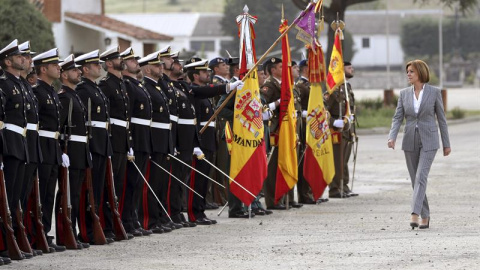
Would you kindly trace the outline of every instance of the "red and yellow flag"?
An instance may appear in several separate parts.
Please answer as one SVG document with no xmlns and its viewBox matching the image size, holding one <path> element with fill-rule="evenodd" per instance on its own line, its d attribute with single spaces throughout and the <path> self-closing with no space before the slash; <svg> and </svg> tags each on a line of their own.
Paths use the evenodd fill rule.
<svg viewBox="0 0 480 270">
<path fill-rule="evenodd" d="M 263 107 L 260 98 L 257 70 L 256 67 L 244 81 L 244 85 L 242 89 L 237 89 L 235 96 L 235 101 L 233 125 L 233 133 L 231 150 L 230 177 L 234 179 L 237 183 L 230 181 L 230 191 L 246 205 L 250 205 L 255 198 L 244 189 L 255 195 L 259 194 L 263 186 L 263 182 L 267 175 L 266 151 L 264 137 L 264 129 L 262 117 L 262 113 Z M 255 58 L 253 25 L 257 17 L 252 17 L 246 12 L 236 18 L 239 25 L 240 41 L 240 71 L 241 77 L 248 72 L 248 65 L 253 65 Z"/>
<path fill-rule="evenodd" d="M 341 39 L 340 40 L 341 31 L 339 28 L 335 33 L 335 37 L 334 44 L 330 60 L 329 69 L 328 67 L 327 84 L 326 82 L 328 93 L 330 94 L 336 90 L 339 85 L 343 83 L 345 78 L 344 71 L 344 66 L 342 50 Z"/>
<path fill-rule="evenodd" d="M 296 149 L 297 142 L 296 127 L 296 115 L 294 106 L 293 91 L 293 81 L 291 71 L 291 66 L 290 49 L 288 41 L 288 36 L 286 33 L 282 39 L 282 77 L 279 121 L 278 146 L 278 164 L 276 178 L 275 203 L 286 193 L 294 187 L 298 180 L 298 167 Z M 287 20 L 283 20 L 279 30 L 282 33 L 287 30 L 288 24 Z"/>
<path fill-rule="evenodd" d="M 323 102 L 322 88 L 320 83 L 325 80 L 325 64 L 324 55 L 321 46 L 317 46 L 316 53 L 309 47 L 309 77 L 311 85 L 306 121 L 306 148 L 304 156 L 304 162 L 303 173 L 312 190 L 313 196 L 315 200 L 321 197 L 326 187 L 333 179 L 335 172 L 332 141 L 329 126 L 328 115 Z"/>
</svg>

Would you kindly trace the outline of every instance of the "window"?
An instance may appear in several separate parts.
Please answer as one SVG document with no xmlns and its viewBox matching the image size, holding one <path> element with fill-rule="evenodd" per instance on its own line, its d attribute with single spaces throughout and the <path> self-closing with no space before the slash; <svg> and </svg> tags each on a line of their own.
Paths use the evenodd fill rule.
<svg viewBox="0 0 480 270">
<path fill-rule="evenodd" d="M 207 51 L 211 52 L 215 51 L 215 45 L 214 41 L 191 41 L 190 44 L 190 50 L 195 51 Z"/>
<path fill-rule="evenodd" d="M 370 39 L 368 38 L 362 38 L 362 48 L 370 48 Z"/>
</svg>

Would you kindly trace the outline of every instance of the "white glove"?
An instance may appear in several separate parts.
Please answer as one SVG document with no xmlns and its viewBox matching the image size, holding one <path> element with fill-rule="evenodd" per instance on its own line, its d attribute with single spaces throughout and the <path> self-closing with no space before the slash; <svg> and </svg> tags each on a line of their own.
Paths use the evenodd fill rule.
<svg viewBox="0 0 480 270">
<path fill-rule="evenodd" d="M 352 115 L 349 116 L 350 123 L 352 123 L 354 120 L 354 116 Z"/>
<path fill-rule="evenodd" d="M 268 104 L 268 106 L 270 109 L 270 110 L 274 111 L 276 108 L 277 107 L 276 103 L 277 101 L 280 105 L 280 99 L 279 99 L 276 101 Z"/>
<path fill-rule="evenodd" d="M 134 152 L 132 148 L 130 148 L 127 154 L 127 160 L 129 161 L 133 161 L 135 159 L 134 154 Z"/>
<path fill-rule="evenodd" d="M 303 110 L 302 113 L 302 118 L 306 118 L 308 114 L 309 113 L 305 110 Z"/>
<path fill-rule="evenodd" d="M 268 110 L 262 113 L 262 120 L 267 121 L 265 120 L 270 120 L 272 116 L 272 112 L 269 110 Z"/>
<path fill-rule="evenodd" d="M 344 127 L 344 123 L 343 120 L 338 119 L 334 121 L 333 126 L 338 128 L 342 128 Z"/>
<path fill-rule="evenodd" d="M 193 155 L 195 155 L 198 157 L 196 158 L 200 160 L 204 158 L 204 153 L 202 151 L 199 147 L 195 147 L 193 150 Z"/>
<path fill-rule="evenodd" d="M 67 154 L 63 153 L 62 156 L 62 166 L 68 168 L 70 166 L 70 162 L 69 158 Z"/>
<path fill-rule="evenodd" d="M 179 153 L 175 147 L 174 150 L 174 156 L 178 155 Z"/>
<path fill-rule="evenodd" d="M 0 168 L 3 172 L 4 167 L 3 163 L 4 162 L 0 163 Z"/>
<path fill-rule="evenodd" d="M 231 91 L 235 89 L 242 89 L 244 85 L 244 83 L 240 80 L 236 81 L 232 83 L 229 83 L 229 87 L 227 87 L 227 94 Z"/>
</svg>

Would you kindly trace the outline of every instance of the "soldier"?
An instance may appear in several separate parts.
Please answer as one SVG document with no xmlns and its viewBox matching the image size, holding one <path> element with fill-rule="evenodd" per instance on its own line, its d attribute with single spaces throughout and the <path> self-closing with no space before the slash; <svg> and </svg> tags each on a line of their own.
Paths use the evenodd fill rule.
<svg viewBox="0 0 480 270">
<path fill-rule="evenodd" d="M 25 136 L 27 123 L 26 114 L 26 90 L 24 85 L 20 79 L 21 71 L 25 69 L 25 60 L 18 48 L 18 41 L 14 40 L 8 45 L 0 51 L 0 66 L 4 72 L 0 78 L 0 86 L 2 98 L 2 112 L 1 119 L 3 127 L 2 134 L 3 136 L 2 145 L 3 170 L 8 204 L 10 207 L 11 213 L 15 213 L 22 193 L 21 190 L 24 177 L 25 163 L 28 163 L 28 154 Z M 0 257 L 8 257 L 8 253 L 6 242 L 5 232 L 1 230 L 3 241 L 0 241 Z M 33 257 L 32 253 L 26 253 L 22 251 L 23 255 L 20 259 Z M 3 258 L 2 261 L 9 262 L 9 258 Z"/>
<path fill-rule="evenodd" d="M 123 195 L 125 175 L 127 163 L 127 153 L 130 153 L 130 157 L 133 157 L 133 150 L 130 146 L 130 138 L 129 121 L 130 107 L 129 100 L 123 79 L 122 72 L 125 68 L 125 64 L 120 54 L 118 45 L 100 54 L 100 60 L 104 61 L 103 68 L 107 73 L 105 77 L 100 81 L 99 86 L 102 91 L 109 102 L 110 130 L 110 137 L 113 153 L 111 160 L 112 166 L 115 189 L 115 193 L 118 196 Z M 112 214 L 110 207 L 115 207 L 107 204 L 108 200 L 104 199 L 104 203 L 101 205 L 104 214 L 105 222 L 104 232 L 106 237 L 115 238 L 115 234 L 113 233 Z M 129 239 L 135 237 L 131 234 L 127 234 Z M 104 198 L 107 198 L 107 191 L 105 188 Z"/>
<path fill-rule="evenodd" d="M 155 193 L 156 198 L 146 185 L 142 188 L 148 192 L 142 192 L 142 206 L 139 210 L 139 219 L 145 228 L 152 230 L 153 233 L 171 232 L 172 228 L 162 225 L 161 216 L 165 216 L 164 208 L 167 204 L 168 181 L 169 175 L 165 171 L 158 167 L 158 165 L 168 171 L 170 167 L 170 162 L 168 154 L 173 154 L 173 145 L 170 131 L 171 127 L 168 105 L 168 99 L 165 94 L 157 84 L 163 74 L 163 63 L 160 59 L 160 52 L 156 52 L 138 60 L 139 64 L 145 77 L 143 78 L 144 86 L 151 98 L 153 115 L 152 113 L 151 133 L 156 143 L 152 142 L 150 170 L 148 182 Z M 162 206 L 159 205 L 156 196 L 160 201 Z"/>
<path fill-rule="evenodd" d="M 150 127 L 152 116 L 152 107 L 150 95 L 136 77 L 141 70 L 131 47 L 120 53 L 125 62 L 126 68 L 122 72 L 124 81 L 129 98 L 130 104 L 130 119 L 131 145 L 133 152 L 128 155 L 136 157 L 132 161 L 127 164 L 127 178 L 123 198 L 122 221 L 126 231 L 136 236 L 145 236 L 150 235 L 154 232 L 141 227 L 138 215 L 138 210 L 141 205 L 141 194 L 144 183 L 142 176 L 145 176 L 148 162 L 152 147 L 151 131 Z M 140 171 L 134 166 L 136 165 Z"/>
<path fill-rule="evenodd" d="M 359 195 L 357 193 L 353 193 L 348 186 L 349 181 L 348 162 L 352 149 L 352 145 L 356 135 L 355 133 L 354 108 L 355 108 L 354 103 L 355 103 L 354 96 L 350 83 L 346 81 L 347 86 L 351 116 L 347 119 L 344 120 L 346 113 L 346 105 L 345 84 L 340 85 L 339 89 L 331 94 L 327 101 L 327 108 L 331 115 L 330 124 L 333 130 L 332 136 L 333 138 L 333 147 L 335 167 L 335 175 L 329 186 L 329 198 L 346 198 Z M 348 79 L 353 78 L 354 74 L 354 68 L 350 62 L 344 62 L 345 77 Z M 342 180 L 343 175 L 343 195 L 341 192 L 342 188 L 341 184 Z M 343 155 L 343 161 L 341 158 Z M 345 126 L 345 121 L 347 122 Z"/>
<path fill-rule="evenodd" d="M 102 195 L 104 192 L 106 169 L 106 163 L 109 156 L 113 154 L 108 130 L 109 114 L 108 100 L 96 83 L 95 80 L 99 78 L 101 74 L 101 70 L 99 50 L 94 51 L 81 55 L 75 58 L 76 64 L 81 65 L 80 69 L 82 73 L 81 81 L 75 90 L 82 101 L 87 107 L 87 119 L 90 115 L 91 125 L 89 135 L 89 148 L 93 166 L 91 170 L 92 181 L 93 193 L 94 196 L 95 210 L 98 211 Z M 93 230 L 92 225 L 93 221 L 90 220 L 91 215 L 86 215 L 86 223 L 81 225 L 86 227 L 80 234 L 79 241 L 93 244 Z M 106 236 L 107 243 L 111 243 L 115 240 Z M 91 104 L 90 111 L 88 111 L 89 99 Z M 81 196 L 87 195 L 83 193 Z M 79 207 L 86 207 L 82 205 Z"/>
<path fill-rule="evenodd" d="M 242 81 L 215 86 L 203 86 L 191 87 L 186 83 L 182 81 L 177 81 L 173 84 L 181 90 L 177 99 L 179 106 L 179 119 L 178 126 L 179 134 L 183 135 L 177 137 L 177 148 L 180 153 L 179 158 L 186 163 L 191 163 L 192 159 L 192 152 L 197 158 L 205 156 L 201 148 L 203 146 L 206 151 L 212 151 L 212 137 L 206 140 L 205 144 L 199 142 L 199 136 L 196 127 L 197 117 L 196 112 L 192 103 L 194 99 L 207 99 L 219 95 L 228 93 L 232 90 L 243 85 Z M 195 58 L 188 60 L 185 68 L 189 70 L 187 74 L 190 80 L 194 79 L 193 74 L 201 74 L 208 77 L 208 61 Z M 187 179 L 190 171 L 184 167 L 176 168 L 176 172 L 183 178 L 179 179 Z M 197 216 L 190 214 L 194 212 L 193 201 L 192 202 L 192 209 L 189 209 L 189 219 L 193 221 L 201 217 L 198 212 L 202 212 L 201 207 L 197 208 Z M 208 119 L 201 118 L 204 125 Z M 192 173 L 196 180 L 199 176 L 195 173 Z M 193 198 L 193 194 L 189 194 L 189 198 Z M 185 219 L 181 213 L 179 217 Z M 203 83 L 208 82 L 204 79 Z M 200 184 L 203 182 L 200 178 Z M 178 162 L 173 165 L 180 164 Z M 206 186 L 202 189 L 206 190 Z M 187 136 L 184 134 L 190 134 Z M 210 222 L 215 223 L 215 221 Z"/>
<path fill-rule="evenodd" d="M 229 122 L 230 126 L 233 127 L 233 119 L 235 98 L 231 98 L 224 107 L 218 114 L 219 129 L 221 134 L 220 136 L 218 155 L 219 163 L 218 161 L 219 168 L 225 172 L 229 173 L 230 169 L 230 155 L 227 148 L 224 133 L 226 122 Z M 222 174 L 219 179 L 223 179 L 223 183 L 225 183 L 227 187 L 227 192 L 229 207 L 229 218 L 248 218 L 249 216 L 245 210 L 241 201 L 229 191 L 229 181 Z M 234 75 L 239 75 L 238 62 L 238 58 L 231 58 L 226 61 L 229 66 L 230 74 L 232 77 L 231 81 L 238 81 L 238 76 L 236 79 Z M 221 106 L 226 99 L 227 95 L 222 95 L 217 104 L 217 108 Z M 254 217 L 256 213 L 252 213 L 251 217 Z M 234 67 L 236 64 L 237 68 Z"/>
<path fill-rule="evenodd" d="M 81 72 L 78 65 L 76 65 L 73 55 L 69 55 L 60 65 L 61 69 L 61 74 L 60 79 L 63 84 L 59 93 L 59 97 L 62 107 L 60 114 L 60 123 L 64 138 L 69 135 L 67 150 L 67 155 L 70 157 L 69 176 L 71 211 L 71 217 L 72 227 L 77 243 L 77 249 L 89 248 L 90 244 L 80 242 L 77 235 L 77 220 L 80 227 L 81 225 L 79 221 L 80 213 L 80 198 L 82 187 L 85 177 L 85 170 L 92 167 L 92 162 L 89 148 L 87 142 L 88 141 L 86 124 L 87 120 L 87 109 L 75 90 L 78 84 L 81 80 Z M 71 123 L 68 123 L 70 102 L 72 102 Z M 63 139 L 61 147 L 65 147 L 65 142 Z M 57 205 L 61 202 L 57 200 Z M 61 213 L 55 213 L 58 215 Z"/>
<path fill-rule="evenodd" d="M 311 190 L 307 181 L 303 177 L 303 162 L 306 145 L 306 119 L 308 107 L 308 103 L 310 90 L 310 83 L 308 78 L 309 74 L 308 61 L 304 59 L 300 61 L 299 65 L 299 77 L 295 84 L 294 90 L 298 93 L 300 98 L 301 112 L 301 117 L 297 118 L 297 122 L 301 122 L 301 127 L 299 135 L 301 144 L 299 148 L 299 160 L 297 190 L 298 199 L 299 203 L 308 204 L 316 204 L 315 200 L 313 200 L 313 196 Z"/>
<path fill-rule="evenodd" d="M 159 51 L 160 60 L 163 62 L 163 74 L 157 83 L 167 98 L 170 116 L 172 144 L 174 149 L 174 154 L 177 154 L 176 148 L 177 140 L 178 109 L 177 101 L 177 97 L 180 96 L 179 89 L 174 86 L 173 80 L 183 80 L 183 69 L 179 61 L 175 59 L 171 56 L 179 53 L 171 53 L 171 49 L 169 45 Z M 160 220 L 162 224 L 171 228 L 172 229 L 178 229 L 184 227 L 184 224 L 169 221 L 165 215 L 162 212 Z M 167 198 L 175 198 L 180 195 L 176 193 L 179 189 L 175 189 L 171 195 L 171 184 L 176 180 L 169 178 L 168 183 Z M 172 213 L 169 208 L 170 200 L 167 200 L 167 206 L 170 215 Z M 173 174 L 173 165 L 170 163 L 170 170 Z"/>
<path fill-rule="evenodd" d="M 26 212 L 28 200 L 32 190 L 34 182 L 34 178 L 37 177 L 37 170 L 38 166 L 42 161 L 42 153 L 40 147 L 38 131 L 39 116 L 38 113 L 38 101 L 29 82 L 27 81 L 28 74 L 32 73 L 33 69 L 33 64 L 32 55 L 36 53 L 30 50 L 30 42 L 27 41 L 19 45 L 19 50 L 21 50 L 25 60 L 25 69 L 21 71 L 21 79 L 25 87 L 26 92 L 27 110 L 27 129 L 26 138 L 28 147 L 29 161 L 25 167 L 25 174 L 23 186 L 21 190 L 24 192 L 21 199 L 21 208 Z M 36 248 L 35 237 L 34 233 L 33 222 L 28 222 L 24 221 L 26 226 L 29 225 L 26 231 L 29 235 L 34 253 L 41 255 L 43 252 Z M 24 213 L 24 218 L 29 219 L 30 215 Z M 49 248 L 54 252 L 54 248 Z"/>
<path fill-rule="evenodd" d="M 281 93 L 282 63 L 281 59 L 273 57 L 267 60 L 264 64 L 264 66 L 269 76 L 266 80 L 264 85 L 261 87 L 261 91 L 268 105 L 267 105 L 273 113 L 273 116 L 271 120 L 270 131 L 271 136 L 270 139 L 270 147 L 275 147 L 274 151 L 272 152 L 268 166 L 268 175 L 264 183 L 265 202 L 268 210 L 285 210 L 286 206 L 281 201 L 275 206 L 275 196 L 276 174 L 278 162 L 278 153 L 277 142 L 271 137 L 278 133 L 279 115 L 279 109 Z"/>
<path fill-rule="evenodd" d="M 225 120 L 223 119 L 216 119 L 216 131 L 217 151 L 214 152 L 214 158 L 216 166 L 220 168 L 223 172 L 227 170 L 225 157 L 227 149 L 226 144 L 222 142 L 222 137 L 224 133 L 225 124 Z M 228 60 L 220 57 L 212 59 L 209 63 L 209 67 L 212 71 L 213 76 L 212 81 L 213 85 L 225 84 L 229 82 L 229 80 L 225 78 L 229 75 L 229 65 L 226 64 Z M 218 209 L 217 201 L 220 205 L 224 205 L 227 200 L 227 194 L 226 190 L 221 190 L 219 186 L 209 182 L 208 185 L 207 201 L 205 207 L 207 209 Z M 221 184 L 228 185 L 228 180 L 224 175 L 215 170 L 211 171 L 211 177 L 217 179 Z M 216 105 L 221 97 L 215 97 L 212 102 Z"/>
<path fill-rule="evenodd" d="M 50 246 L 57 251 L 63 251 L 67 248 L 52 243 L 53 237 L 47 235 L 51 228 L 56 186 L 58 178 L 59 166 L 68 167 L 70 163 L 68 156 L 61 151 L 59 140 L 60 131 L 60 116 L 61 104 L 56 91 L 52 85 L 54 81 L 60 78 L 60 68 L 58 64 L 60 61 L 58 54 L 58 49 L 55 48 L 34 57 L 33 60 L 38 79 L 37 85 L 32 89 L 38 99 L 39 109 L 39 128 L 40 144 L 44 161 L 38 167 L 40 194 L 42 204 L 43 222 L 45 233 Z"/>
</svg>

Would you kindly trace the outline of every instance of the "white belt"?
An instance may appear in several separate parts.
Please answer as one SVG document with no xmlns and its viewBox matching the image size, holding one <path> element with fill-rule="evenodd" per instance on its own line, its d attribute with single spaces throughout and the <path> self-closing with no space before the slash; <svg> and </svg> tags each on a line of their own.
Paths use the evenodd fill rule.
<svg viewBox="0 0 480 270">
<path fill-rule="evenodd" d="M 152 128 L 166 129 L 169 130 L 171 129 L 171 123 L 166 123 L 152 122 L 151 125 Z"/>
<path fill-rule="evenodd" d="M 128 126 L 128 122 L 123 120 L 112 118 L 110 118 L 110 123 L 113 125 L 121 126 L 127 128 Z"/>
<path fill-rule="evenodd" d="M 196 125 L 196 119 L 185 119 L 179 118 L 178 120 L 178 124 L 183 125 Z"/>
<path fill-rule="evenodd" d="M 70 136 L 69 140 L 75 142 L 87 143 L 87 136 L 75 135 L 70 135 Z"/>
<path fill-rule="evenodd" d="M 26 135 L 26 128 L 21 127 L 13 124 L 7 123 L 5 123 L 4 126 L 4 128 L 14 132 L 20 134 L 25 137 Z"/>
<path fill-rule="evenodd" d="M 212 121 L 207 125 L 210 127 L 215 127 L 215 123 L 216 122 Z M 203 122 L 200 123 L 201 126 L 204 126 L 209 122 L 207 121 Z"/>
<path fill-rule="evenodd" d="M 107 129 L 108 128 L 108 124 L 107 122 L 95 121 L 91 121 L 91 125 L 92 127 L 101 128 Z"/>
<path fill-rule="evenodd" d="M 39 136 L 48 138 L 57 139 L 58 139 L 60 134 L 61 133 L 57 132 L 42 130 L 37 131 L 39 132 Z"/>
<path fill-rule="evenodd" d="M 178 116 L 172 115 L 170 115 L 170 120 L 174 122 L 178 122 Z"/>
<path fill-rule="evenodd" d="M 31 130 L 38 131 L 39 126 L 38 124 L 28 123 L 27 122 L 27 127 L 26 125 L 27 130 Z"/>
<path fill-rule="evenodd" d="M 150 126 L 152 121 L 150 120 L 152 119 L 146 119 L 136 118 L 132 117 L 131 119 L 131 123 L 147 126 Z"/>
</svg>

